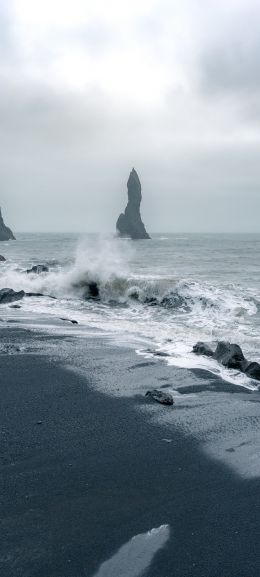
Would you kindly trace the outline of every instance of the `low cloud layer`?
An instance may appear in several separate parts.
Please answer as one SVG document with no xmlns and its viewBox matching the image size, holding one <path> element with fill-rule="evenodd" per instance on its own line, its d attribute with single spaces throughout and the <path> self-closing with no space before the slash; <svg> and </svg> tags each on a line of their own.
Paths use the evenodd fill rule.
<svg viewBox="0 0 260 577">
<path fill-rule="evenodd" d="M 44 0 L 35 3 L 31 0 L 0 0 L 0 175 L 1 201 L 8 224 L 18 231 L 113 231 L 116 219 L 126 202 L 126 182 L 130 169 L 135 165 L 143 185 L 143 217 L 149 231 L 217 231 L 258 232 L 260 171 L 258 158 L 259 140 L 259 40 L 257 30 L 260 12 L 257 2 L 233 1 L 216 3 L 203 0 L 184 0 L 179 2 L 143 0 L 121 3 L 117 0 L 89 2 L 85 0 Z"/>
</svg>

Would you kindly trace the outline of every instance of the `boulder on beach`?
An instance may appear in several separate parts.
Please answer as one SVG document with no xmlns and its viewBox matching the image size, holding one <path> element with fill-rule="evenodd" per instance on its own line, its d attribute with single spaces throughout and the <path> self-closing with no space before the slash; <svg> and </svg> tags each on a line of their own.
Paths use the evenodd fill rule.
<svg viewBox="0 0 260 577">
<path fill-rule="evenodd" d="M 217 345 L 215 352 L 213 352 L 207 343 L 201 342 L 196 343 L 193 348 L 193 352 L 196 354 L 211 357 L 218 361 L 224 366 L 230 369 L 235 369 L 240 371 L 244 373 L 249 377 L 256 380 L 260 380 L 260 364 L 257 362 L 248 362 L 244 355 L 240 346 L 236 344 L 224 341 L 220 341 Z"/>
<path fill-rule="evenodd" d="M 143 239 L 150 239 L 150 237 L 146 230 L 141 218 L 140 207 L 142 198 L 141 185 L 138 175 L 135 169 L 133 169 L 130 174 L 127 184 L 128 194 L 128 203 L 124 213 L 120 214 L 116 224 L 116 228 L 117 232 L 120 237 L 128 237 L 134 240 Z"/>
<path fill-rule="evenodd" d="M 247 362 L 239 345 L 231 343 L 224 341 L 220 341 L 217 346 L 216 350 L 214 354 L 214 358 L 221 363 L 225 367 L 233 369 L 237 369 L 241 371 L 244 371 Z"/>
<path fill-rule="evenodd" d="M 45 265 L 39 264 L 41 265 L 34 265 L 31 269 L 27 269 L 27 274 L 33 273 L 35 274 L 39 274 L 49 272 L 49 268 Z"/>
<path fill-rule="evenodd" d="M 20 291 L 14 291 L 13 289 L 9 288 L 4 288 L 0 290 L 0 304 L 5 304 L 12 303 L 12 302 L 20 300 L 25 297 L 42 297 L 47 296 L 52 299 L 56 298 L 48 295 L 44 295 L 43 293 L 30 292 L 26 292 L 22 290 Z"/>
<path fill-rule="evenodd" d="M 260 381 L 260 364 L 257 362 L 250 362 L 252 363 L 248 363 L 245 369 L 245 374 L 249 377 L 253 379 L 258 380 Z"/>
<path fill-rule="evenodd" d="M 8 288 L 4 288 L 0 290 L 0 304 L 7 304 L 15 301 L 20 300 L 25 296 L 25 292 L 23 290 L 17 292 L 12 289 Z"/>
<path fill-rule="evenodd" d="M 10 228 L 6 226 L 3 219 L 2 214 L 1 207 L 0 210 L 0 241 L 16 240 Z"/>
<path fill-rule="evenodd" d="M 163 392 L 157 389 L 152 389 L 154 390 L 147 391 L 146 396 L 151 398 L 157 402 L 165 405 L 170 406 L 174 404 L 174 401 L 172 395 L 169 393 Z"/>
<path fill-rule="evenodd" d="M 199 341 L 199 342 L 194 345 L 193 348 L 193 352 L 198 355 L 203 355 L 209 357 L 213 357 L 214 353 L 213 351 L 207 343 Z"/>
</svg>

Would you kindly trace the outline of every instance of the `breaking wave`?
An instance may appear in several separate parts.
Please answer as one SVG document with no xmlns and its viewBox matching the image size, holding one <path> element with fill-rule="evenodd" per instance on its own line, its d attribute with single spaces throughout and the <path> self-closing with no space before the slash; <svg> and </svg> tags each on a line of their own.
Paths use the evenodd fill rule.
<svg viewBox="0 0 260 577">
<path fill-rule="evenodd" d="M 219 313 L 237 316 L 256 314 L 259 308 L 259 302 L 250 295 L 247 295 L 241 287 L 233 285 L 217 287 L 205 282 L 201 283 L 190 279 L 179 280 L 174 277 L 155 277 L 131 275 L 130 270 L 130 263 L 132 255 L 131 249 L 129 244 L 111 240 L 101 240 L 97 245 L 90 247 L 84 242 L 80 244 L 77 250 L 74 263 L 66 266 L 60 266 L 58 262 L 53 260 L 42 264 L 48 264 L 50 270 L 41 274 L 28 274 L 14 263 L 3 265 L 1 279 L 1 288 L 6 287 L 27 292 L 40 293 L 62 299 L 76 299 L 85 301 L 89 299 L 109 305 L 115 305 L 155 307 L 179 314 L 194 312 L 212 315 Z"/>
<path fill-rule="evenodd" d="M 65 251 L 59 254 L 60 260 L 54 259 L 39 261 L 23 259 L 18 266 L 19 259 L 1 264 L 0 287 L 53 297 L 58 300 L 46 298 L 24 298 L 20 313 L 11 311 L 7 305 L 3 305 L 2 314 L 8 317 L 13 314 L 15 319 L 20 315 L 49 315 L 58 319 L 73 318 L 80 324 L 83 331 L 85 327 L 106 331 L 122 338 L 122 335 L 138 341 L 153 343 L 159 351 L 167 353 L 168 360 L 178 366 L 206 368 L 214 372 L 220 368 L 212 366 L 212 360 L 198 358 L 191 352 L 194 344 L 199 340 L 211 341 L 228 340 L 239 343 L 248 358 L 259 361 L 259 310 L 260 296 L 258 288 L 226 282 L 222 276 L 220 281 L 202 276 L 194 278 L 182 278 L 168 265 L 164 269 L 157 257 L 158 268 L 148 260 L 152 258 L 152 253 L 137 255 L 138 248 L 129 242 L 116 239 L 101 240 L 90 243 L 89 239 L 78 246 L 75 257 Z M 37 264 L 47 265 L 49 270 L 40 274 L 33 273 L 27 274 L 26 270 Z"/>
</svg>

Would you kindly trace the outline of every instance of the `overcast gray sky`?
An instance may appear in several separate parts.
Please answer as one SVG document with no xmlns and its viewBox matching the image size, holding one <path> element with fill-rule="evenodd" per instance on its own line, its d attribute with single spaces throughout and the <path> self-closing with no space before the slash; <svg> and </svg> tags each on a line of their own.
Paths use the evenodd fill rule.
<svg viewBox="0 0 260 577">
<path fill-rule="evenodd" d="M 126 204 L 126 183 L 130 169 L 134 166 L 139 174 L 143 189 L 142 216 L 148 231 L 258 232 L 260 207 L 260 0 L 0 0 L 0 198 L 7 224 L 17 231 L 114 231 L 116 218 Z"/>
</svg>

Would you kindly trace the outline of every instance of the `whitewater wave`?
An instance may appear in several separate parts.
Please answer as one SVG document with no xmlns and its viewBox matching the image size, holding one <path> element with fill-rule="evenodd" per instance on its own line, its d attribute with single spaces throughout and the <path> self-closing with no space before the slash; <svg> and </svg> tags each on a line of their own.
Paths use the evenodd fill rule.
<svg viewBox="0 0 260 577">
<path fill-rule="evenodd" d="M 16 291 L 23 290 L 27 293 L 40 293 L 57 299 L 31 297 L 23 300 L 21 311 L 13 313 L 15 320 L 19 315 L 50 315 L 56 318 L 74 318 L 82 328 L 85 326 L 115 334 L 122 340 L 122 335 L 127 335 L 131 338 L 152 341 L 159 351 L 167 353 L 169 362 L 179 366 L 206 368 L 212 372 L 220 369 L 209 360 L 201 359 L 191 353 L 193 345 L 199 340 L 216 342 L 220 340 L 227 340 L 239 343 L 248 358 L 258 361 L 260 341 L 259 334 L 259 308 L 260 296 L 255 290 L 231 283 L 219 284 L 202 279 L 199 281 L 192 278 L 181 279 L 176 277 L 174 269 L 171 275 L 151 274 L 151 268 L 144 268 L 145 274 L 139 269 L 139 273 L 132 274 L 132 270 L 136 271 L 134 247 L 127 241 L 121 242 L 117 239 L 102 240 L 91 245 L 85 241 L 78 246 L 74 262 L 70 257 L 67 263 L 62 256 L 62 264 L 56 260 L 49 259 L 49 271 L 41 274 L 27 274 L 26 271 L 33 263 L 23 261 L 24 269 L 13 261 L 1 265 L 0 288 L 8 287 Z M 9 318 L 12 312 L 6 304 L 0 312 Z M 232 379 L 241 379 L 241 375 L 231 375 Z M 48 264 L 42 260 L 36 264 Z"/>
<path fill-rule="evenodd" d="M 1 280 L 1 288 L 7 287 L 17 291 L 40 293 L 62 299 L 71 299 L 86 300 L 94 298 L 103 304 L 132 306 L 143 305 L 148 308 L 158 307 L 174 314 L 193 313 L 209 316 L 230 314 L 235 317 L 256 315 L 259 308 L 259 302 L 250 294 L 245 294 L 245 290 L 238 286 L 232 285 L 217 287 L 205 282 L 199 282 L 189 279 L 178 280 L 174 276 L 153 278 L 146 276 L 134 275 L 130 274 L 131 247 L 126 243 L 119 243 L 112 240 L 102 241 L 94 247 L 90 247 L 84 242 L 79 245 L 74 264 L 61 267 L 56 261 L 47 263 L 50 267 L 49 272 L 29 275 L 15 264 L 6 264 L 2 267 Z"/>
<path fill-rule="evenodd" d="M 257 313 L 259 306 L 257 300 L 249 297 L 236 287 L 234 291 L 216 288 L 206 283 L 200 283 L 189 280 L 174 281 L 173 279 L 150 280 L 128 276 L 120 276 L 114 271 L 95 270 L 91 267 L 85 266 L 78 266 L 78 262 L 70 268 L 57 270 L 51 270 L 47 273 L 27 275 L 25 272 L 14 269 L 6 268 L 5 273 L 1 275 L 1 288 L 7 287 L 17 291 L 41 293 L 58 298 L 77 299 L 86 300 L 90 298 L 111 305 L 115 304 L 134 305 L 140 304 L 149 307 L 158 307 L 179 313 L 202 312 L 211 314 L 223 313 L 232 314 L 238 317 L 245 314 L 251 316 Z"/>
</svg>

